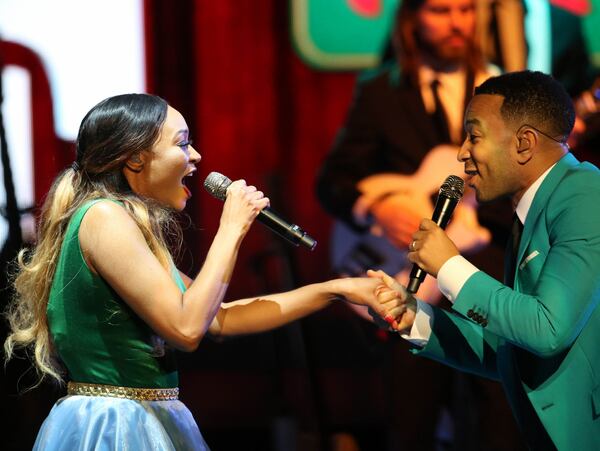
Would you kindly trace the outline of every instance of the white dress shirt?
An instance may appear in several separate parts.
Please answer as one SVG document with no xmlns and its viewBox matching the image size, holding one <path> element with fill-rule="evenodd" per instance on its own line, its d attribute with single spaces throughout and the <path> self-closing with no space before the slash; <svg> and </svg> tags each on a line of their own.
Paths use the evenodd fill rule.
<svg viewBox="0 0 600 451">
<path fill-rule="evenodd" d="M 467 280 L 479 269 L 472 264 L 460 255 L 456 255 L 445 262 L 439 270 L 437 280 L 439 289 L 453 304 Z M 423 301 L 417 300 L 417 311 L 415 320 L 409 334 L 401 334 L 401 336 L 414 344 L 422 347 L 426 345 L 431 334 L 433 317 L 432 307 Z M 522 224 L 524 224 L 536 193 L 544 180 L 548 174 L 555 165 L 552 165 L 528 188 L 518 203 L 516 209 L 517 215 Z"/>
</svg>

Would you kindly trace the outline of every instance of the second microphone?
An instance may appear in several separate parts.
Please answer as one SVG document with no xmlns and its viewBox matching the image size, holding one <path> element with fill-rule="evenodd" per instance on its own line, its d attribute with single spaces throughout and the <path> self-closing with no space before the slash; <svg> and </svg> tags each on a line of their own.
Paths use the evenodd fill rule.
<svg viewBox="0 0 600 451">
<path fill-rule="evenodd" d="M 457 204 L 463 195 L 464 187 L 464 182 L 460 177 L 453 175 L 449 175 L 440 188 L 434 211 L 432 215 L 432 220 L 443 229 L 445 229 L 452 215 Z M 420 285 L 426 277 L 426 272 L 416 264 L 414 264 L 410 274 L 409 282 L 407 286 L 407 291 L 414 294 L 418 291 Z"/>
<path fill-rule="evenodd" d="M 270 208 L 266 207 L 257 215 L 257 220 L 261 222 L 273 231 L 293 244 L 297 246 L 301 245 L 312 250 L 316 247 L 317 241 L 310 236 L 295 224 L 291 224 L 282 218 Z M 233 181 L 224 175 L 217 172 L 211 172 L 206 178 L 204 182 L 205 189 L 213 196 L 223 201 L 226 199 L 226 194 L 227 188 Z"/>
</svg>

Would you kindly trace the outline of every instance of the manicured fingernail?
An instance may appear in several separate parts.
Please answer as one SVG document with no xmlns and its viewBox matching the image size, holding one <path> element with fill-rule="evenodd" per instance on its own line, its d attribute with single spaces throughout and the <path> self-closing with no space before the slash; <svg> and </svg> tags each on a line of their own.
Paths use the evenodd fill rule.
<svg viewBox="0 0 600 451">
<path fill-rule="evenodd" d="M 391 325 L 395 322 L 395 320 L 393 316 L 388 314 L 384 318 L 385 321 Z"/>
</svg>

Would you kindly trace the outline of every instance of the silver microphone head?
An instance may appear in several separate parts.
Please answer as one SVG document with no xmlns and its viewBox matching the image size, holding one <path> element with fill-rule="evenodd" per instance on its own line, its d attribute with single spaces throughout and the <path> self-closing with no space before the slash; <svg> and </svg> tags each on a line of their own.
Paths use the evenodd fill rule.
<svg viewBox="0 0 600 451">
<path fill-rule="evenodd" d="M 441 186 L 438 194 L 453 199 L 459 199 L 463 196 L 464 188 L 464 180 L 460 177 L 453 175 L 449 175 L 445 180 Z"/>
<path fill-rule="evenodd" d="M 232 180 L 222 174 L 215 172 L 211 172 L 206 178 L 204 182 L 204 186 L 207 191 L 213 196 L 220 200 L 224 201 L 226 198 L 226 192 L 228 187 L 232 182 Z"/>
</svg>

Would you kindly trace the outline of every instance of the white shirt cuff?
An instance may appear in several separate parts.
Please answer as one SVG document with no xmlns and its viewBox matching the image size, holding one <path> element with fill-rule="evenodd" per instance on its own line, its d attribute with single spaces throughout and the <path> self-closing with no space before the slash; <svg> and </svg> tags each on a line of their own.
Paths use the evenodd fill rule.
<svg viewBox="0 0 600 451">
<path fill-rule="evenodd" d="M 409 333 L 401 334 L 401 337 L 415 345 L 423 348 L 428 342 L 431 335 L 433 316 L 433 312 L 430 305 L 417 299 L 417 310 L 414 322 Z"/>
<path fill-rule="evenodd" d="M 445 262 L 438 272 L 437 281 L 439 290 L 453 303 L 454 303 L 460 291 L 468 279 L 475 273 L 479 271 L 477 267 L 476 267 L 463 257 L 459 255 L 456 255 Z"/>
</svg>

